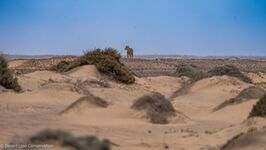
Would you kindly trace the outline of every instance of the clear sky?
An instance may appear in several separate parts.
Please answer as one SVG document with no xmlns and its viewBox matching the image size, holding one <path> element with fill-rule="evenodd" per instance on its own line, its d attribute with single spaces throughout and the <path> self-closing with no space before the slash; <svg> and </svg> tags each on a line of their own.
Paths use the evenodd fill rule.
<svg viewBox="0 0 266 150">
<path fill-rule="evenodd" d="M 85 50 L 94 48 L 115 47 L 121 52 L 126 44 L 134 48 L 137 54 L 174 54 L 199 55 L 266 55 L 266 0 L 0 0 L 0 49 L 6 53 L 15 54 L 82 54 Z"/>
</svg>

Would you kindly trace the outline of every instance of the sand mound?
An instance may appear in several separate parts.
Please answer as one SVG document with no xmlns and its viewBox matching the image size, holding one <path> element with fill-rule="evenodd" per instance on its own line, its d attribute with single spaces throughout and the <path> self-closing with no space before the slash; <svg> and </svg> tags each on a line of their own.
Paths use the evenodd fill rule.
<svg viewBox="0 0 266 150">
<path fill-rule="evenodd" d="M 50 71 L 36 71 L 34 72 L 18 76 L 18 80 L 23 89 L 32 91 L 38 89 L 43 86 L 48 84 L 63 83 L 68 81 L 72 79 L 62 74 L 57 73 Z"/>
<path fill-rule="evenodd" d="M 55 79 L 53 80 L 65 78 L 65 76 L 61 74 L 50 71 L 34 71 L 36 72 L 29 73 L 24 75 L 24 77 L 35 79 L 42 80 L 44 80 Z"/>
<path fill-rule="evenodd" d="M 266 144 L 266 130 L 264 129 L 258 130 L 255 128 L 253 128 L 246 133 L 241 133 L 235 136 L 231 139 L 224 145 L 221 148 L 221 150 L 265 150 Z"/>
<path fill-rule="evenodd" d="M 198 92 L 204 90 L 210 90 L 219 89 L 224 91 L 231 92 L 239 88 L 246 87 L 247 85 L 247 84 L 240 80 L 236 78 L 228 76 L 212 76 L 214 77 L 205 78 L 196 82 L 192 82 L 188 80 L 186 80 L 183 82 L 181 87 L 174 92 L 173 93 L 170 98 L 171 100 L 175 100 L 175 98 L 186 95 L 190 94 L 192 91 L 193 93 Z"/>
<path fill-rule="evenodd" d="M 0 93 L 6 92 L 7 90 L 7 89 L 1 86 L 0 87 Z"/>
<path fill-rule="evenodd" d="M 256 87 L 249 87 L 243 90 L 234 98 L 232 98 L 220 104 L 212 110 L 215 111 L 216 111 L 230 105 L 239 104 L 244 102 L 247 101 L 254 99 L 258 99 L 262 97 L 266 92 L 264 89 Z"/>
<path fill-rule="evenodd" d="M 171 122 L 172 118 L 173 117 L 177 116 L 177 112 L 169 100 L 166 99 L 162 94 L 155 92 L 153 92 L 153 93 L 145 95 L 137 99 L 131 107 L 131 108 L 139 111 L 143 111 L 146 118 L 148 118 L 150 122 L 157 124 L 166 124 L 170 122 Z"/>
<path fill-rule="evenodd" d="M 167 97 L 170 97 L 175 90 L 180 88 L 183 81 L 187 80 L 189 79 L 185 77 L 183 78 L 179 78 L 167 76 L 159 76 L 157 77 L 145 77 L 141 78 L 142 82 L 143 83 L 138 82 L 141 80 L 136 81 L 139 83 L 145 87 L 146 87 L 162 94 Z"/>
<path fill-rule="evenodd" d="M 248 83 L 252 83 L 252 80 L 247 76 L 241 72 L 238 68 L 233 65 L 222 65 L 224 66 L 219 66 L 215 67 L 208 71 L 209 76 L 218 76 L 227 75 L 229 76 L 238 78 L 238 79 L 243 81 L 244 82 Z"/>
<path fill-rule="evenodd" d="M 195 82 L 189 81 L 185 81 L 183 82 L 182 82 L 181 86 L 178 90 L 174 91 L 172 95 L 170 96 L 170 100 L 173 100 L 177 97 L 182 96 L 188 94 L 189 91 L 191 87 L 194 87 L 192 86 L 196 83 Z"/>
<path fill-rule="evenodd" d="M 74 102 L 64 110 L 60 113 L 62 114 L 74 112 L 78 112 L 82 111 L 86 109 L 93 108 L 106 108 L 108 105 L 108 103 L 104 100 L 98 97 L 96 97 L 90 94 L 90 95 L 79 98 L 78 100 Z"/>
<path fill-rule="evenodd" d="M 66 75 L 77 78 L 87 80 L 85 79 L 92 78 L 99 78 L 101 76 L 97 69 L 94 65 L 86 65 L 78 67 L 77 67 L 65 73 Z"/>
<path fill-rule="evenodd" d="M 193 87 L 192 86 L 191 90 L 196 91 L 201 89 L 214 87 L 221 86 L 229 86 L 227 87 L 240 86 L 247 85 L 247 84 L 240 80 L 234 77 L 226 76 L 227 75 L 223 76 L 215 76 L 208 78 L 203 79 L 195 83 Z"/>
</svg>

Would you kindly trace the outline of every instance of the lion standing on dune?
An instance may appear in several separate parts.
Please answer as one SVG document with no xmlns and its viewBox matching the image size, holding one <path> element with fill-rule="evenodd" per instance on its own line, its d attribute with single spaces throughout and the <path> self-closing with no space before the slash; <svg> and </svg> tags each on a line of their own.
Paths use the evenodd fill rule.
<svg viewBox="0 0 266 150">
<path fill-rule="evenodd" d="M 133 58 L 133 54 L 134 52 L 133 48 L 131 48 L 127 45 L 125 48 L 125 49 L 127 52 L 127 58 Z"/>
</svg>

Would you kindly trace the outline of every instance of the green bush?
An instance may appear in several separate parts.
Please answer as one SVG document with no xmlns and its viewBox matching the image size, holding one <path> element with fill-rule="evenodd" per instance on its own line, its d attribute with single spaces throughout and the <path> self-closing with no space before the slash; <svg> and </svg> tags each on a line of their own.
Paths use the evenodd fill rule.
<svg viewBox="0 0 266 150">
<path fill-rule="evenodd" d="M 261 98 L 260 99 L 255 105 L 254 105 L 252 110 L 249 115 L 249 117 L 256 117 L 254 116 L 262 117 L 266 117 L 266 94 Z"/>
<path fill-rule="evenodd" d="M 127 67 L 112 58 L 108 58 L 104 59 L 96 64 L 97 69 L 101 72 L 108 75 L 117 80 L 124 83 L 129 84 L 134 83 L 135 81 L 135 79 L 133 75 L 127 68 Z"/>
<path fill-rule="evenodd" d="M 76 150 L 109 150 L 111 149 L 110 142 L 107 140 L 100 141 L 97 137 L 93 136 L 77 137 L 75 137 L 71 134 L 67 132 L 60 130 L 55 130 L 47 129 L 40 132 L 34 136 L 30 138 L 28 143 L 38 144 L 42 143 L 44 144 L 50 141 L 50 142 L 54 142 L 59 144 L 62 146 L 66 146 L 71 147 Z"/>
<path fill-rule="evenodd" d="M 175 74 L 175 76 L 179 77 L 184 76 L 186 76 L 190 78 L 194 81 L 197 81 L 202 79 L 207 76 L 205 75 L 206 74 L 197 67 L 198 66 L 187 64 L 180 64 L 179 66 L 178 64 Z"/>
<path fill-rule="evenodd" d="M 219 76 L 226 75 L 230 76 L 235 77 L 243 81 L 248 83 L 252 83 L 252 80 L 248 77 L 241 73 L 241 71 L 239 69 L 232 65 L 225 65 L 223 66 L 219 66 L 212 69 L 208 71 L 208 74 L 211 76 Z"/>
<path fill-rule="evenodd" d="M 1 54 L 0 56 L 0 85 L 8 89 L 12 89 L 17 92 L 21 91 L 21 88 L 19 84 L 18 83 L 17 78 L 13 77 L 13 76 L 11 72 L 8 68 L 8 66 L 7 62 L 3 56 Z"/>
<path fill-rule="evenodd" d="M 86 52 L 83 56 L 78 59 L 73 61 L 74 62 L 67 63 L 69 62 L 61 62 L 51 69 L 57 71 L 61 72 L 65 72 L 70 70 L 76 67 L 89 64 L 94 65 L 95 65 L 99 72 L 100 72 L 109 76 L 110 77 L 123 83 L 130 84 L 135 82 L 135 79 L 132 72 L 124 65 L 120 62 L 121 55 L 115 49 L 111 48 L 107 48 L 103 49 L 97 49 L 90 51 Z"/>
<path fill-rule="evenodd" d="M 130 84 L 135 82 L 135 79 L 132 72 L 125 66 L 120 62 L 121 55 L 114 49 L 110 48 L 107 48 L 103 50 L 98 49 L 91 51 L 87 52 L 84 56 L 84 58 L 87 62 L 88 64 L 92 64 L 96 65 L 96 67 L 100 72 L 105 74 L 123 83 Z"/>
<path fill-rule="evenodd" d="M 120 53 L 116 52 L 118 51 L 112 48 L 106 48 L 103 50 L 103 54 L 106 55 L 110 56 L 114 58 L 118 61 L 119 61 L 121 57 Z"/>
<path fill-rule="evenodd" d="M 121 55 L 118 53 L 116 49 L 110 48 L 106 48 L 102 50 L 98 48 L 99 49 L 97 49 L 90 51 L 86 52 L 83 57 L 85 59 L 82 61 L 86 61 L 87 64 L 96 64 L 98 63 L 104 59 L 108 58 L 112 58 L 116 61 L 120 62 Z"/>
</svg>

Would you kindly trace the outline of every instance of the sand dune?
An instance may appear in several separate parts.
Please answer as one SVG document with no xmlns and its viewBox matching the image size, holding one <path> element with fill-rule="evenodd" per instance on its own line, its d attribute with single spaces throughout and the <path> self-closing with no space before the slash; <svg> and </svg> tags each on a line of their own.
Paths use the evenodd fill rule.
<svg viewBox="0 0 266 150">
<path fill-rule="evenodd" d="M 266 146 L 266 130 L 264 129 L 263 129 L 259 131 L 258 132 L 256 128 L 254 128 L 255 131 L 252 131 L 252 128 L 249 132 L 241 134 L 243 133 L 241 133 L 232 138 L 227 144 L 223 146 L 221 150 L 257 150 L 264 150 Z"/>
<path fill-rule="evenodd" d="M 193 119 L 206 120 L 212 120 L 230 122 L 240 122 L 247 117 L 248 111 L 249 113 L 251 106 L 252 108 L 253 103 L 249 104 L 247 109 L 246 106 L 243 111 L 242 107 L 238 107 L 240 108 L 235 107 L 227 110 L 226 114 L 231 114 L 229 115 L 225 115 L 225 112 L 221 113 L 213 113 L 212 110 L 213 108 L 222 103 L 228 99 L 235 97 L 240 91 L 249 86 L 249 84 L 243 82 L 235 78 L 226 76 L 221 76 L 219 77 L 213 77 L 204 79 L 197 82 L 190 88 L 187 94 L 176 98 L 173 102 L 174 106 L 179 110 L 183 112 L 189 116 Z M 238 116 L 240 112 L 241 116 Z"/>
<path fill-rule="evenodd" d="M 226 76 L 206 78 L 195 83 L 188 91 L 185 95 L 177 97 L 171 102 L 179 117 L 170 119 L 169 123 L 163 125 L 153 124 L 144 119 L 138 118 L 143 116 L 143 112 L 136 113 L 131 107 L 137 98 L 152 92 L 159 92 L 168 99 L 176 90 L 182 87 L 182 83 L 188 79 L 164 76 L 156 77 L 148 77 L 136 78 L 136 83 L 131 85 L 125 85 L 114 81 L 100 74 L 94 66 L 89 65 L 76 68 L 64 74 L 47 71 L 38 71 L 18 76 L 19 82 L 23 89 L 23 93 L 17 93 L 7 90 L 0 91 L 0 143 L 4 143 L 24 139 L 45 128 L 58 128 L 69 131 L 77 135 L 95 135 L 101 138 L 108 138 L 119 146 L 113 146 L 113 150 L 160 150 L 164 149 L 185 150 L 203 150 L 219 148 L 235 135 L 241 132 L 246 132 L 249 128 L 254 127 L 260 129 L 266 125 L 265 119 L 261 118 L 252 118 L 247 120 L 247 116 L 257 99 L 226 107 L 216 112 L 212 112 L 212 109 L 223 102 L 238 95 L 241 91 L 251 85 L 234 78 Z M 110 84 L 109 88 L 98 86 L 90 81 L 98 81 L 102 79 Z M 89 93 L 105 101 L 99 103 L 94 98 L 88 97 Z M 59 115 L 61 111 L 68 112 L 63 115 Z"/>
<path fill-rule="evenodd" d="M 106 108 L 108 105 L 109 104 L 105 101 L 99 98 L 92 95 L 88 96 L 85 96 L 78 99 L 78 100 L 74 102 L 64 110 L 60 113 L 63 114 L 74 112 L 78 112 L 90 109 L 97 108 Z"/>
<path fill-rule="evenodd" d="M 234 105 L 234 104 L 238 104 L 246 102 L 250 100 L 254 100 L 254 99 L 256 100 L 260 98 L 265 94 L 266 94 L 266 91 L 264 89 L 257 87 L 249 87 L 243 90 L 235 97 L 225 101 L 217 106 L 217 107 L 214 108 L 213 111 L 217 111 L 227 106 Z"/>
<path fill-rule="evenodd" d="M 81 66 L 73 69 L 65 73 L 68 76 L 81 79 L 97 78 L 101 77 L 100 76 L 100 73 L 99 73 L 94 65 L 84 65 L 86 66 Z"/>
</svg>

